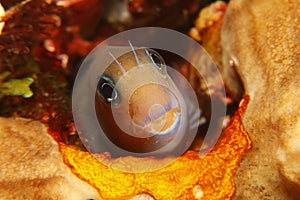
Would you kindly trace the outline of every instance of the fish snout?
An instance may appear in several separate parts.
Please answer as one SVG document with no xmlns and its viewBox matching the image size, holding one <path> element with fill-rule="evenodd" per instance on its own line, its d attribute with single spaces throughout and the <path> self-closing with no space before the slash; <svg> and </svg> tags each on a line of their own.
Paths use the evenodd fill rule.
<svg viewBox="0 0 300 200">
<path fill-rule="evenodd" d="M 174 93 L 166 87 L 159 84 L 150 83 L 142 86 L 136 89 L 131 96 L 129 100 L 129 114 L 132 120 L 133 125 L 134 129 L 133 132 L 136 137 L 147 137 L 155 135 L 163 135 L 172 134 L 176 133 L 176 131 L 180 122 L 180 115 L 181 111 L 179 102 Z"/>
</svg>

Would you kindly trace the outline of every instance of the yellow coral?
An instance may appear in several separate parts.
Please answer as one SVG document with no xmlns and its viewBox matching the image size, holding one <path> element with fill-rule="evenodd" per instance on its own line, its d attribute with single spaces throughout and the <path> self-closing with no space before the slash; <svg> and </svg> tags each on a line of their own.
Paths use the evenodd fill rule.
<svg viewBox="0 0 300 200">
<path fill-rule="evenodd" d="M 137 173 L 127 173 L 116 170 L 103 164 L 92 155 L 61 143 L 60 148 L 65 161 L 76 175 L 88 182 L 97 189 L 104 199 L 119 199 L 128 198 L 141 193 L 147 193 L 158 199 L 207 199 L 211 200 L 218 199 L 230 199 L 236 190 L 233 181 L 233 176 L 240 162 L 241 158 L 244 154 L 251 146 L 251 141 L 243 127 L 241 119 L 249 100 L 248 96 L 233 118 L 228 128 L 224 131 L 223 135 L 219 142 L 215 147 L 208 155 L 202 158 L 199 157 L 199 152 L 189 151 L 169 166 L 153 172 Z M 113 162 L 122 165 L 126 165 L 126 162 L 132 162 L 135 158 L 125 157 L 117 159 Z M 149 158 L 149 162 L 145 166 L 150 162 L 158 164 L 161 161 Z"/>
<path fill-rule="evenodd" d="M 9 72 L 5 72 L 0 75 L 0 98 L 4 96 L 11 96 L 9 95 L 16 96 L 23 96 L 24 98 L 28 98 L 32 96 L 33 94 L 33 93 L 30 88 L 30 86 L 34 81 L 34 79 L 30 77 L 28 77 L 20 79 L 10 79 L 9 81 L 2 83 L 1 81 L 7 77 L 8 75 L 9 77 Z"/>
</svg>

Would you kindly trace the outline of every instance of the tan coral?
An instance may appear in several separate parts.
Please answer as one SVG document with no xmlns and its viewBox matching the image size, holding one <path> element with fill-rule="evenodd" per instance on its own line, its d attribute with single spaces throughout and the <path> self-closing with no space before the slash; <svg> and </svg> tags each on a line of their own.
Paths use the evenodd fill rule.
<svg viewBox="0 0 300 200">
<path fill-rule="evenodd" d="M 46 127 L 39 122 L 20 118 L 15 119 L 13 118 L 8 119 L 0 117 L 0 199 L 42 199 L 65 200 L 70 199 L 74 200 L 93 199 L 100 199 L 96 190 L 86 183 L 82 181 L 72 173 L 67 165 L 65 165 L 58 149 L 58 145 L 48 133 Z"/>
<path fill-rule="evenodd" d="M 225 15 L 222 33 L 222 45 L 225 52 L 222 73 L 237 98 L 241 95 L 240 84 L 235 77 L 240 76 L 246 93 L 252 98 L 243 120 L 246 129 L 253 141 L 254 148 L 249 153 L 242 163 L 235 178 L 237 185 L 237 194 L 236 199 L 281 199 L 298 198 L 300 191 L 300 164 L 299 160 L 300 150 L 299 136 L 300 132 L 300 105 L 299 101 L 300 93 L 300 75 L 299 71 L 300 61 L 300 46 L 299 1 L 295 0 L 286 1 L 276 0 L 269 1 L 253 0 L 231 0 Z"/>
</svg>

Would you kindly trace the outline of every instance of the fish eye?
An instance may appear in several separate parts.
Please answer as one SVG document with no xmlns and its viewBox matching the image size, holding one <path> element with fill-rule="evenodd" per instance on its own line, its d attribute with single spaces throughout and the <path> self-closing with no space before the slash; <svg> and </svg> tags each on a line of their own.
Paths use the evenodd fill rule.
<svg viewBox="0 0 300 200">
<path fill-rule="evenodd" d="M 117 100 L 119 97 L 118 93 L 115 89 L 115 86 L 113 81 L 109 77 L 105 76 L 101 76 L 101 77 L 98 83 L 97 88 L 97 94 L 107 103 L 112 103 L 112 101 Z"/>
<path fill-rule="evenodd" d="M 154 64 L 155 64 L 157 68 L 161 70 L 165 66 L 165 62 L 161 55 L 157 52 L 151 49 L 147 49 L 146 51 L 148 55 L 151 59 Z"/>
</svg>

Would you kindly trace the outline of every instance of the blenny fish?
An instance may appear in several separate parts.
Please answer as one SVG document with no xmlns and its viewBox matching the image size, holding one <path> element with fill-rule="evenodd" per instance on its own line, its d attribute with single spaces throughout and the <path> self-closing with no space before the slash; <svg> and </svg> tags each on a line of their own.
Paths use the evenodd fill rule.
<svg viewBox="0 0 300 200">
<path fill-rule="evenodd" d="M 176 76 L 177 81 L 181 81 L 181 90 L 176 85 L 171 77 L 164 60 L 160 54 L 153 50 L 148 48 L 135 48 L 131 46 L 132 50 L 116 58 L 110 51 L 109 54 L 114 60 L 106 69 L 99 79 L 97 86 L 97 92 L 95 96 L 95 104 L 98 120 L 106 135 L 115 145 L 128 151 L 138 153 L 147 153 L 155 151 L 156 153 L 171 152 L 179 152 L 183 153 L 182 149 L 186 150 L 193 140 L 199 123 L 200 114 L 196 97 L 184 99 L 184 92 L 191 93 L 191 88 L 187 89 L 187 83 L 182 83 L 184 81 L 174 72 L 170 72 Z"/>
<path fill-rule="evenodd" d="M 108 46 L 103 50 L 94 55 L 87 63 L 92 66 L 96 63 L 94 59 L 98 60 L 102 59 L 106 66 L 101 70 L 94 68 L 90 68 L 93 74 L 97 74 L 96 83 L 91 81 L 94 88 L 94 107 L 96 115 L 97 122 L 93 120 L 91 115 L 86 123 L 82 122 L 83 126 L 78 128 L 80 136 L 88 150 L 94 153 L 108 152 L 113 156 L 129 155 L 140 156 L 182 155 L 189 147 L 195 138 L 199 124 L 199 120 L 201 112 L 198 103 L 197 98 L 188 82 L 180 73 L 166 65 L 164 60 L 161 55 L 152 49 L 143 47 L 133 47 L 129 41 L 130 45 L 126 47 Z M 88 102 L 85 106 L 90 106 Z M 90 127 L 96 127 L 94 130 Z M 94 123 L 98 123 L 97 127 Z"/>
</svg>

